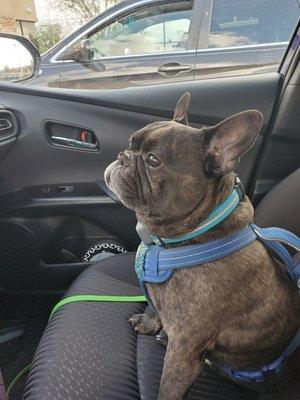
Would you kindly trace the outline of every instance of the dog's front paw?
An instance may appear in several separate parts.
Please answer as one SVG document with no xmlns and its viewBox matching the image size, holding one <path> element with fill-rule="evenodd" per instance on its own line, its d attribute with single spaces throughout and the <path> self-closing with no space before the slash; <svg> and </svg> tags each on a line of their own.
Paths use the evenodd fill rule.
<svg viewBox="0 0 300 400">
<path fill-rule="evenodd" d="M 131 324 L 133 326 L 134 330 L 140 334 L 148 335 L 150 334 L 154 334 L 160 330 L 161 328 L 161 323 L 158 317 L 156 316 L 151 316 L 147 314 L 135 314 L 128 320 Z"/>
<path fill-rule="evenodd" d="M 163 329 L 161 329 L 159 333 L 156 336 L 156 338 L 162 345 L 167 346 L 168 342 L 168 337 L 166 331 Z"/>
</svg>

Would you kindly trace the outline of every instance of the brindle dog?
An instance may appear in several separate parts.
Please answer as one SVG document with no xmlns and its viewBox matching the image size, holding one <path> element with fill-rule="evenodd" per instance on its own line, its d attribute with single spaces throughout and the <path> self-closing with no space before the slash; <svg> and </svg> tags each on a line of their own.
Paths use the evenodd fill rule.
<svg viewBox="0 0 300 400">
<path fill-rule="evenodd" d="M 180 400 L 200 372 L 206 358 L 215 363 L 231 365 L 235 369 L 257 369 L 277 358 L 290 342 L 299 328 L 300 306 L 300 297 L 294 284 L 282 266 L 272 258 L 263 245 L 257 239 L 245 248 L 220 260 L 197 267 L 176 270 L 171 279 L 162 284 L 147 284 L 148 293 L 157 311 L 156 315 L 141 314 L 133 316 L 130 320 L 136 331 L 142 334 L 153 334 L 163 329 L 167 333 L 168 341 L 158 400 Z M 260 131 L 263 119 L 261 113 L 255 110 L 248 110 L 230 117 L 215 126 L 197 129 L 187 125 L 187 110 L 191 96 L 187 92 L 177 103 L 173 121 L 152 123 L 135 133 L 130 139 L 129 149 L 119 154 L 117 160 L 108 167 L 105 173 L 105 179 L 108 186 L 127 207 L 135 211 L 137 218 L 151 233 L 161 237 L 175 237 L 193 230 L 206 218 L 213 209 L 231 194 L 235 180 L 233 170 L 238 164 L 240 157 L 252 147 Z M 247 196 L 229 217 L 210 231 L 187 243 L 201 243 L 226 236 L 240 230 L 253 221 L 253 208 Z"/>
</svg>

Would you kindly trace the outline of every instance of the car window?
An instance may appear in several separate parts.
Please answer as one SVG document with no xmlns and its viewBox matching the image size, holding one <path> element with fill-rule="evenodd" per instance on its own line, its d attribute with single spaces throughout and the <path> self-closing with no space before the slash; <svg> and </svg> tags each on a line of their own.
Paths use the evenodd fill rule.
<svg viewBox="0 0 300 400">
<path fill-rule="evenodd" d="M 96 59 L 104 57 L 122 56 L 169 52 L 177 52 L 186 50 L 189 37 L 189 31 L 192 15 L 193 1 L 189 0 L 160 4 L 153 6 L 142 8 L 128 15 L 123 16 L 106 26 L 90 35 L 86 38 L 89 51 L 89 59 Z M 65 52 L 73 54 L 78 44 L 75 44 L 72 50 Z"/>
<path fill-rule="evenodd" d="M 289 40 L 299 18 L 299 6 L 297 0 L 230 0 L 214 0 L 212 10 L 208 47 L 213 48 L 221 48 L 242 46 L 286 42 Z"/>
</svg>

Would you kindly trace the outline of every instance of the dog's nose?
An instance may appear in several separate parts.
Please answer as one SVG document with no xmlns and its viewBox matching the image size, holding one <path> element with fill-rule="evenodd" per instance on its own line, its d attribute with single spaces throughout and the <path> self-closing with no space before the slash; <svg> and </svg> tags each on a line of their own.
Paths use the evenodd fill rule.
<svg viewBox="0 0 300 400">
<path fill-rule="evenodd" d="M 120 163 L 125 164 L 123 163 L 129 160 L 129 155 L 126 151 L 122 151 L 119 153 L 117 158 Z"/>
<path fill-rule="evenodd" d="M 126 156 L 124 151 L 121 151 L 118 155 L 117 157 L 118 161 L 122 162 Z"/>
</svg>

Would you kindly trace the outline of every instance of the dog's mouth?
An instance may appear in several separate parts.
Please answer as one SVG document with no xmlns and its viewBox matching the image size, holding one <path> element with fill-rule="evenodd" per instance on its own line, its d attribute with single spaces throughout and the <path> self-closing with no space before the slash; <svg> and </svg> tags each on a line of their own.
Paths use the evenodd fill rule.
<svg viewBox="0 0 300 400">
<path fill-rule="evenodd" d="M 107 186 L 110 190 L 114 192 L 114 191 L 111 186 L 112 178 L 113 171 L 119 166 L 121 166 L 124 164 L 119 161 L 120 160 L 116 160 L 110 164 L 106 169 L 104 173 L 104 180 Z"/>
<path fill-rule="evenodd" d="M 131 167 L 125 163 L 122 159 L 118 157 L 118 159 L 111 163 L 106 169 L 104 173 L 104 180 L 109 190 L 115 194 L 120 200 L 123 204 L 129 208 L 134 210 L 138 202 L 136 190 L 136 185 L 134 180 L 135 174 Z"/>
<path fill-rule="evenodd" d="M 130 166 L 130 161 L 131 157 L 128 154 L 126 150 L 125 151 L 121 151 L 118 155 L 117 159 L 108 166 L 105 171 L 104 175 L 104 179 L 106 183 L 106 184 L 110 190 L 114 191 L 112 187 L 113 185 L 114 187 L 114 182 L 111 182 L 116 179 L 118 181 L 120 181 L 121 176 L 120 171 L 121 173 L 120 168 L 126 168 Z M 117 182 L 118 184 L 121 182 Z"/>
</svg>

